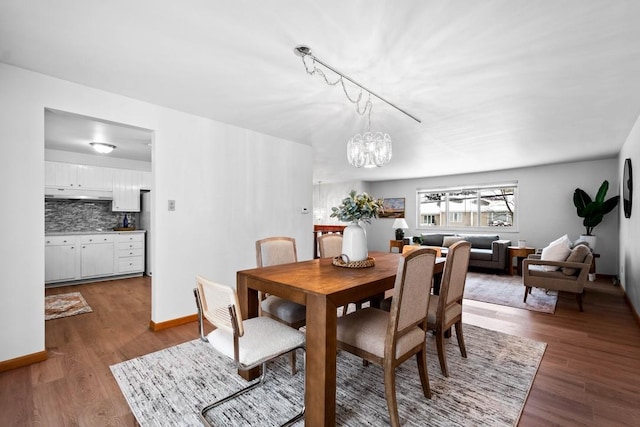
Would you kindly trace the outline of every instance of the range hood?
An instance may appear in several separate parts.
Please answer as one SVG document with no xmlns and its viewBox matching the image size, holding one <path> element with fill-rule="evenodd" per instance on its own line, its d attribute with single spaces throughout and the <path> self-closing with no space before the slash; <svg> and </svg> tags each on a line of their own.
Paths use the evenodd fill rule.
<svg viewBox="0 0 640 427">
<path fill-rule="evenodd" d="M 45 187 L 45 199 L 56 199 L 79 200 L 113 200 L 113 195 L 112 191 L 98 190 L 78 189 L 50 187 Z"/>
</svg>

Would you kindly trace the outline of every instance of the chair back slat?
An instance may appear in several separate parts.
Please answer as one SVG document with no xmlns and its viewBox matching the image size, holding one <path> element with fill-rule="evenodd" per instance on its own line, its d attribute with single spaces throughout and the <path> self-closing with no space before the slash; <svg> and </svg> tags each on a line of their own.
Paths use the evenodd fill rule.
<svg viewBox="0 0 640 427">
<path fill-rule="evenodd" d="M 238 336 L 244 335 L 244 332 L 237 294 L 233 288 L 211 281 L 200 276 L 196 276 L 196 282 L 202 305 L 202 311 L 205 318 L 217 328 L 225 329 L 233 333 L 235 328 L 238 332 Z M 229 308 L 231 306 L 235 308 L 236 318 L 232 318 Z"/>
<path fill-rule="evenodd" d="M 258 267 L 265 267 L 275 265 L 291 263 L 297 262 L 297 255 L 295 239 L 287 237 L 272 237 L 256 241 L 256 262 Z"/>
</svg>

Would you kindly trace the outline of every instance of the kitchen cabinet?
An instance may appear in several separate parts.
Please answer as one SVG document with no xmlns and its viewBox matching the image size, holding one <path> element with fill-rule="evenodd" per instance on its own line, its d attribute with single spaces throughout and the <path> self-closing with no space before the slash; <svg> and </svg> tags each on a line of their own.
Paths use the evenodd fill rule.
<svg viewBox="0 0 640 427">
<path fill-rule="evenodd" d="M 83 283 L 88 281 L 105 280 L 113 277 L 141 275 L 144 271 L 145 260 L 144 241 L 144 231 L 135 231 L 131 232 L 78 233 L 66 234 L 54 234 L 45 236 L 45 284 L 68 282 Z"/>
<path fill-rule="evenodd" d="M 140 212 L 140 187 L 141 173 L 140 171 L 120 169 L 115 169 L 113 179 L 113 194 L 112 211 L 117 212 Z"/>
<path fill-rule="evenodd" d="M 80 278 L 86 278 L 100 276 L 110 275 L 114 273 L 114 234 L 101 234 L 99 235 L 86 235 L 80 236 L 81 248 L 81 271 Z"/>
<path fill-rule="evenodd" d="M 143 190 L 151 190 L 152 188 L 152 173 L 147 171 L 142 171 L 140 174 L 141 179 L 140 182 L 140 189 Z"/>
<path fill-rule="evenodd" d="M 121 234 L 117 235 L 117 260 L 118 264 L 117 269 L 117 273 L 127 273 L 142 272 L 144 269 L 144 234 L 140 233 L 132 233 L 128 234 Z"/>
<path fill-rule="evenodd" d="M 76 241 L 76 236 L 54 236 L 50 237 L 45 237 L 45 282 L 49 283 L 54 282 L 70 280 L 75 280 L 77 273 L 77 257 L 78 253 Z"/>
<path fill-rule="evenodd" d="M 113 168 L 73 164 L 59 162 L 45 161 L 45 187 L 68 188 L 76 188 L 94 190 L 112 191 L 113 185 Z"/>
</svg>

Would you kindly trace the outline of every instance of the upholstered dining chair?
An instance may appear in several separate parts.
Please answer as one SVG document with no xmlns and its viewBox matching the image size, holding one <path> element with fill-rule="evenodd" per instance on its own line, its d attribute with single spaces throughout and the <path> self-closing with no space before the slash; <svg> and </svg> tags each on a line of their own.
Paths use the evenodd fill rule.
<svg viewBox="0 0 640 427">
<path fill-rule="evenodd" d="M 366 360 L 383 366 L 385 393 L 391 426 L 400 426 L 395 386 L 395 368 L 416 354 L 419 374 L 425 398 L 431 397 L 426 360 L 426 337 L 427 317 L 430 295 L 430 286 L 435 264 L 436 252 L 430 249 L 420 249 L 401 255 L 398 266 L 390 312 L 370 307 L 359 310 L 337 319 L 337 342 L 338 348 L 349 352 Z"/>
<path fill-rule="evenodd" d="M 258 366 L 263 367 L 260 378 L 247 386 L 202 408 L 199 416 L 205 425 L 211 426 L 206 415 L 210 410 L 243 394 L 264 383 L 266 372 L 267 362 L 297 349 L 304 349 L 305 337 L 304 333 L 267 317 L 259 317 L 243 320 L 236 291 L 230 287 L 210 281 L 200 276 L 196 276 L 196 287 L 194 291 L 198 312 L 200 338 L 211 345 L 216 351 L 234 360 L 237 369 L 248 370 Z M 304 417 L 304 405 L 300 412 L 282 425 L 289 426 Z M 209 335 L 204 335 L 204 318 L 216 327 Z"/>
<path fill-rule="evenodd" d="M 343 238 L 341 234 L 335 233 L 329 234 L 324 234 L 318 237 L 318 244 L 319 254 L 320 258 L 333 258 L 340 255 L 342 252 L 342 244 Z"/>
<path fill-rule="evenodd" d="M 414 245 L 404 245 L 402 251 L 403 254 L 414 250 L 427 248 L 432 249 L 436 251 L 436 257 L 441 257 L 441 247 L 432 246 Z"/>
<path fill-rule="evenodd" d="M 462 302 L 469 261 L 471 244 L 466 241 L 459 241 L 450 246 L 447 254 L 440 287 L 439 295 L 433 295 L 429 303 L 428 322 L 428 329 L 434 331 L 438 356 L 442 373 L 445 377 L 449 376 L 446 359 L 445 344 L 445 332 L 455 325 L 456 336 L 462 357 L 467 357 L 462 328 Z"/>
<path fill-rule="evenodd" d="M 295 239 L 288 237 L 270 237 L 256 241 L 256 261 L 259 268 L 282 264 L 293 263 L 297 262 L 297 253 Z M 262 315 L 281 322 L 293 328 L 298 329 L 306 325 L 306 306 L 272 295 L 262 295 L 260 307 Z M 296 373 L 296 355 L 294 350 L 290 355 L 292 375 Z"/>
</svg>

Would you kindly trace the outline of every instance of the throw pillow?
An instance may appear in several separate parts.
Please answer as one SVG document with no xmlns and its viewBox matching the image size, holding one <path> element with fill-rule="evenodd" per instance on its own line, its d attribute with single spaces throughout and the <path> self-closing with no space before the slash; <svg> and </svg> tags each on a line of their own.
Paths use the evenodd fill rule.
<svg viewBox="0 0 640 427">
<path fill-rule="evenodd" d="M 569 238 L 567 234 L 565 234 L 559 238 L 549 243 L 549 246 L 552 246 L 559 243 L 565 243 L 570 249 L 572 246 L 572 242 Z"/>
<path fill-rule="evenodd" d="M 573 248 L 570 254 L 565 261 L 570 262 L 577 262 L 582 263 L 590 252 L 589 246 L 580 244 Z M 579 270 L 577 268 L 563 267 L 562 270 L 563 274 L 568 276 L 573 275 Z"/>
<path fill-rule="evenodd" d="M 445 236 L 443 239 L 443 247 L 449 247 L 455 243 L 461 241 L 465 240 L 465 238 L 461 236 Z"/>
<path fill-rule="evenodd" d="M 552 261 L 565 261 L 571 252 L 571 250 L 568 244 L 564 242 L 557 242 L 554 244 L 552 244 L 542 249 L 541 260 Z M 546 271 L 556 271 L 561 267 L 555 266 L 551 266 L 547 265 L 540 268 Z"/>
</svg>

